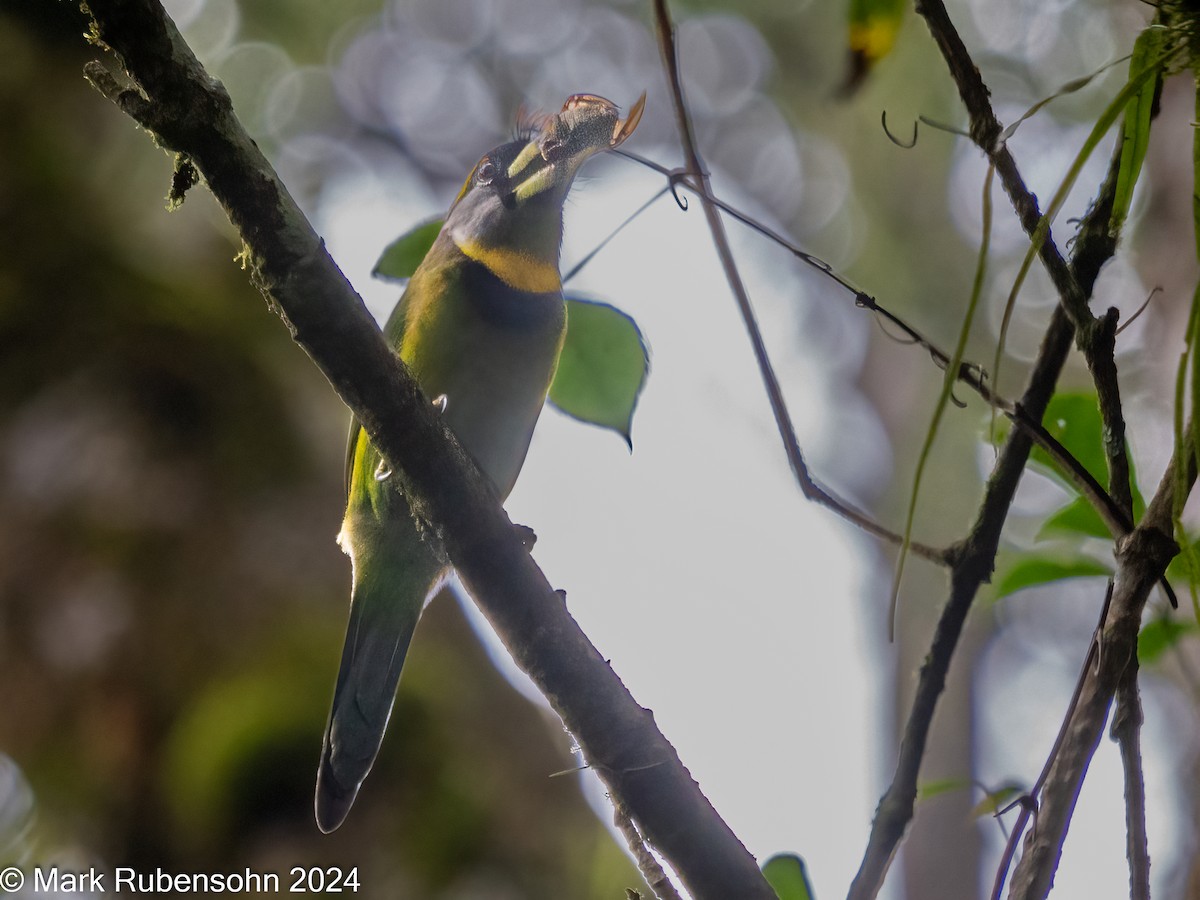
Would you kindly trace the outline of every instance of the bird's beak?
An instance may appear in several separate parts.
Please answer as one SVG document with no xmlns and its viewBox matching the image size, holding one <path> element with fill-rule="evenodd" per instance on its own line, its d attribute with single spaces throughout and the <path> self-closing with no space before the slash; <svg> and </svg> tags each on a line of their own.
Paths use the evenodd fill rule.
<svg viewBox="0 0 1200 900">
<path fill-rule="evenodd" d="M 535 134 L 509 167 L 507 174 L 516 200 L 521 203 L 554 187 L 568 188 L 583 162 L 597 153 L 617 147 L 631 135 L 639 123 L 644 108 L 645 98 L 644 92 L 624 119 L 620 118 L 618 106 L 607 99 L 591 94 L 575 94 L 568 99 L 559 113 L 545 118 Z"/>
</svg>

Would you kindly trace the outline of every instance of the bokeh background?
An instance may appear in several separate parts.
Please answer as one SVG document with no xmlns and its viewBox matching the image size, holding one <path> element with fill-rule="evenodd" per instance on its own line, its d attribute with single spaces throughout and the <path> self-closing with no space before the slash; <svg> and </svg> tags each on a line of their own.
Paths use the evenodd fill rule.
<svg viewBox="0 0 1200 900">
<path fill-rule="evenodd" d="M 429 608 L 416 637 L 383 753 L 348 823 L 327 838 L 311 822 L 311 788 L 345 620 L 350 566 L 332 541 L 341 517 L 345 410 L 236 266 L 237 238 L 202 188 L 167 214 L 171 160 L 83 81 L 85 21 L 72 3 L 0 0 L 0 857 L 21 863 L 223 872 L 356 865 L 365 896 L 411 898 L 615 898 L 639 879 L 610 830 L 606 802 L 557 722 L 511 667 L 470 608 L 448 591 Z M 894 758 L 896 732 L 946 586 L 940 571 L 910 563 L 895 645 L 885 635 L 892 553 L 803 501 L 791 480 L 743 334 L 698 211 L 683 212 L 665 197 L 619 234 L 570 285 L 632 313 L 652 348 L 652 371 L 634 422 L 632 456 L 621 439 L 547 411 L 508 510 L 539 533 L 536 556 L 596 644 L 664 729 L 718 808 L 756 856 L 801 852 L 820 898 L 845 893 Z M 370 279 L 372 263 L 391 238 L 446 208 L 476 158 L 510 134 L 520 108 L 555 110 L 571 92 L 597 92 L 626 106 L 646 89 L 647 115 L 629 148 L 671 166 L 680 160 L 647 5 L 629 0 L 173 0 L 167 6 L 376 315 L 386 316 L 399 288 Z M 954 88 L 920 20 L 904 24 L 895 50 L 847 97 L 846 8 L 835 2 L 676 3 L 685 84 L 717 192 L 820 256 L 945 347 L 954 342 L 975 264 L 984 163 L 966 141 L 926 128 L 908 151 L 884 135 L 880 112 L 903 138 L 918 114 L 961 124 Z M 937 722 L 916 822 L 887 887 L 891 897 L 977 897 L 990 880 L 1004 836 L 996 821 L 971 815 L 984 790 L 1034 779 L 1051 744 L 1094 621 L 1103 584 L 1082 580 L 978 603 Z M 751 231 L 729 227 L 812 468 L 825 484 L 895 525 L 941 378 L 924 353 L 897 341 L 834 284 Z M 1128 244 L 1097 285 L 1098 302 L 1132 314 L 1154 286 L 1163 289 L 1118 345 L 1136 463 L 1149 493 L 1169 452 L 1172 369 L 1196 272 L 1189 213 L 1190 83 L 1180 77 L 1167 85 Z M 1116 0 L 992 3 L 949 4 L 1007 122 L 1064 83 L 1127 53 L 1150 8 Z M 1186 892 L 1196 845 L 1196 661 L 1189 642 L 1144 673 L 1151 850 L 1159 895 Z M 1102 745 L 1081 801 L 1055 896 L 1118 896 L 1125 881 L 1121 790 L 1115 749 Z M 987 412 L 967 396 L 949 416 L 926 479 L 916 535 L 935 545 L 962 536 L 992 455 L 982 441 Z M 1031 188 L 1047 198 L 1123 76 L 1119 65 L 1023 125 L 1011 144 Z M 663 185 L 661 177 L 624 159 L 592 162 L 568 204 L 564 268 L 581 258 Z M 1025 248 L 1000 196 L 984 316 L 968 347 L 973 360 L 990 361 L 1003 302 Z M 1036 269 L 1021 297 L 999 386 L 1016 394 L 1054 298 Z M 1008 529 L 1012 553 L 1029 546 L 1040 515 L 1064 499 L 1047 480 L 1031 477 Z M 1060 222 L 1081 214 L 1106 160 L 1090 163 Z M 1077 360 L 1066 383 L 1089 383 Z"/>
</svg>

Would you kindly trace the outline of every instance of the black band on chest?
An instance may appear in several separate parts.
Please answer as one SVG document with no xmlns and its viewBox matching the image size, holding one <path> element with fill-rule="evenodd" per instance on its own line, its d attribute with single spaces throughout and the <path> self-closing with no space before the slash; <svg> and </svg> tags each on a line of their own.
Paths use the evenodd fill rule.
<svg viewBox="0 0 1200 900">
<path fill-rule="evenodd" d="M 562 301 L 560 292 L 536 293 L 519 290 L 508 285 L 483 264 L 466 258 L 463 279 L 463 286 L 473 307 L 481 318 L 493 326 L 504 328 L 527 328 L 542 321 L 551 321 L 559 315 Z"/>
</svg>

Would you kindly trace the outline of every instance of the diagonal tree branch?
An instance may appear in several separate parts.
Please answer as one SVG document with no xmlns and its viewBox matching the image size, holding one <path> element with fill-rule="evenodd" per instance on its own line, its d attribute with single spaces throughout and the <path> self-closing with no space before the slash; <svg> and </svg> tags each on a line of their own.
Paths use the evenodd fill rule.
<svg viewBox="0 0 1200 900">
<path fill-rule="evenodd" d="M 1061 302 L 1075 325 L 1077 342 L 1084 355 L 1096 389 L 1102 421 L 1104 450 L 1109 472 L 1108 496 L 1126 521 L 1133 522 L 1131 473 L 1125 437 L 1126 428 L 1115 358 L 1115 340 L 1118 330 L 1118 311 L 1112 307 L 1101 316 L 1093 316 L 1064 273 L 1061 259 L 1047 241 L 1041 247 L 1043 262 L 1060 293 Z M 1031 236 L 1030 223 L 1040 218 L 1035 199 L 1024 186 L 1004 142 L 996 137 L 997 121 L 991 109 L 987 91 L 940 0 L 919 0 L 918 9 L 927 20 L 954 76 L 970 116 L 972 137 L 995 162 L 1020 218 Z M 1145 838 L 1143 777 L 1141 772 L 1139 731 L 1142 719 L 1137 683 L 1136 639 L 1131 660 L 1120 674 L 1119 705 L 1112 733 L 1120 744 L 1127 791 L 1127 837 L 1132 895 L 1148 895 L 1149 856 Z M 1107 182 L 1115 182 L 1122 151 L 1121 140 L 1116 141 Z M 1173 606 L 1177 601 L 1161 572 L 1158 578 Z M 1091 227 L 1107 226 L 1107 216 L 1092 215 Z M 1078 718 L 1074 704 L 1068 714 L 1069 720 Z M 1057 857 L 1049 866 L 1052 876 Z M 1013 895 L 1017 895 L 1017 882 L 1014 878 Z M 1109 184 L 1100 190 L 1103 197 Z"/>
<path fill-rule="evenodd" d="M 1090 670 L 1066 728 L 1064 739 L 1047 776 L 1036 826 L 1026 837 L 1023 853 L 1014 873 L 1009 896 L 1013 900 L 1039 900 L 1049 893 L 1075 803 L 1093 754 L 1101 738 L 1112 700 L 1136 661 L 1137 637 L 1147 596 L 1179 548 L 1173 540 L 1173 510 L 1177 489 L 1189 491 L 1196 478 L 1196 458 L 1187 448 L 1182 462 L 1174 457 L 1163 476 L 1142 523 L 1119 547 L 1114 592 L 1105 625 L 1099 639 L 1100 653 L 1097 665 Z M 1186 434 L 1194 436 L 1190 422 Z M 1184 447 L 1193 446 L 1190 437 Z"/>
<path fill-rule="evenodd" d="M 875 898 L 913 813 L 919 771 L 937 703 L 968 612 L 981 585 L 990 578 L 1001 531 L 1034 441 L 1029 428 L 1015 428 L 1006 441 L 988 480 L 975 523 L 959 546 L 959 553 L 952 568 L 950 595 L 937 624 L 930 650 L 921 668 L 911 710 L 904 729 L 894 777 L 879 804 L 863 859 L 848 896 L 854 900 Z M 1026 388 L 1017 404 L 1031 421 L 1041 421 L 1076 334 L 1075 322 L 1090 330 L 1094 319 L 1086 305 L 1099 270 L 1115 251 L 1116 237 L 1109 229 L 1116 163 L 1112 165 L 1096 200 L 1081 223 L 1070 265 L 1066 263 L 1049 233 L 1038 252 L 1061 298 L 1051 318 Z M 1033 236 L 1042 218 L 1035 196 L 1025 187 L 1012 156 L 999 140 L 1002 130 L 990 106 L 989 93 L 940 0 L 917 0 L 917 10 L 925 19 L 951 71 L 971 121 L 970 135 L 991 158 L 1026 232 Z"/>
<path fill-rule="evenodd" d="M 994 878 L 991 900 L 999 900 L 1013 858 L 1031 817 L 1036 815 L 1038 800 L 1054 763 L 1065 742 L 1070 719 L 1080 700 L 1088 673 L 1095 663 L 1099 649 L 1099 638 L 1110 609 L 1114 586 L 1113 578 L 1109 578 L 1098 623 L 1088 643 L 1088 648 L 1078 674 L 1066 713 L 1041 771 L 1031 788 L 1006 808 L 999 810 L 997 814 L 1003 814 L 1016 805 L 1021 810 L 1008 836 L 1005 849 Z"/>
<path fill-rule="evenodd" d="M 911 710 L 905 725 L 893 779 L 878 806 L 862 861 L 848 894 L 849 900 L 870 900 L 878 894 L 896 850 L 913 815 L 919 771 L 937 703 L 944 686 L 950 663 L 978 588 L 990 578 L 1002 528 L 1034 441 L 1024 429 L 1010 431 L 987 483 L 976 520 L 960 547 L 951 574 L 951 592 L 939 619 L 929 651 L 920 670 Z M 1070 349 L 1073 330 L 1061 307 L 1056 307 L 1027 388 L 1019 402 L 1031 416 L 1041 419 Z"/>
<path fill-rule="evenodd" d="M 653 720 L 652 713 L 638 705 L 598 651 L 592 646 L 535 564 L 486 483 L 382 337 L 376 325 L 268 163 L 234 115 L 228 93 L 200 65 L 156 0 L 89 0 L 93 41 L 112 50 L 137 87 L 123 86 L 98 63 L 87 67 L 92 82 L 168 149 L 186 156 L 202 176 L 244 239 L 242 260 L 255 284 L 354 413 L 388 462 L 405 477 L 416 512 L 430 523 L 464 582 L 516 661 L 544 693 L 616 800 L 634 816 L 647 838 L 671 864 L 695 899 L 774 898 L 752 857 L 716 813 Z"/>
<path fill-rule="evenodd" d="M 1110 494 L 1122 507 L 1131 506 L 1130 471 L 1125 442 L 1125 426 L 1115 362 L 1115 342 L 1118 312 L 1113 308 L 1097 318 L 1089 309 L 1088 298 L 1047 231 L 1046 238 L 1039 247 L 1039 256 L 1059 295 L 1060 300 L 1076 331 L 1076 340 L 1085 357 L 1096 387 L 1103 421 L 1105 452 L 1110 471 Z M 1002 137 L 1003 131 L 990 103 L 990 94 L 948 14 L 942 0 L 917 0 L 917 10 L 925 19 L 949 67 L 969 116 L 971 138 L 993 162 L 1023 227 L 1031 237 L 1035 236 L 1042 217 L 1036 198 L 1024 184 L 1014 159 Z M 1119 159 L 1120 147 L 1118 143 L 1115 159 Z"/>
<path fill-rule="evenodd" d="M 1136 652 L 1121 675 L 1116 694 L 1117 708 L 1111 728 L 1111 736 L 1118 742 L 1125 782 L 1127 850 L 1130 872 L 1130 900 L 1149 900 L 1150 896 L 1148 837 L 1146 827 L 1146 797 L 1141 755 L 1141 730 L 1144 720 L 1137 679 L 1139 667 Z"/>
<path fill-rule="evenodd" d="M 990 93 L 951 20 L 941 0 L 916 0 L 916 10 L 925 20 L 949 68 L 969 117 L 971 138 L 988 156 L 996 170 L 1025 231 L 1033 236 L 1042 217 L 1036 198 L 1026 187 L 1007 145 L 1001 139 L 1003 129 L 990 104 Z M 1094 318 L 1087 304 L 1087 297 L 1049 233 L 1039 251 L 1040 258 L 1053 283 L 1073 327 L 1081 334 L 1085 332 Z"/>
</svg>

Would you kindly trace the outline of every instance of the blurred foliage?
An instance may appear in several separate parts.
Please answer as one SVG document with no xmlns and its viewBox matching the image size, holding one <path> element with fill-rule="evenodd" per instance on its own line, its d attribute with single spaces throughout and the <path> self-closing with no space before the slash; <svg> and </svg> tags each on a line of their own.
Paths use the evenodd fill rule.
<svg viewBox="0 0 1200 900">
<path fill-rule="evenodd" d="M 1195 634 L 1200 628 L 1194 619 L 1180 620 L 1164 612 L 1147 622 L 1140 631 L 1138 641 L 1138 658 L 1143 665 L 1151 665 L 1159 661 L 1167 651 L 1174 647 L 1186 636 Z"/>
<path fill-rule="evenodd" d="M 5 0 L 0 14 L 0 640 L 0 753 L 0 820 L 0 852 L 195 869 L 359 861 L 366 895 L 407 897 L 613 897 L 637 880 L 622 852 L 580 798 L 574 779 L 546 777 L 569 766 L 560 733 L 497 676 L 453 604 L 442 598 L 428 612 L 408 663 L 391 732 L 366 792 L 345 827 L 327 839 L 317 835 L 310 808 L 316 758 L 345 619 L 348 566 L 331 539 L 341 512 L 342 409 L 233 263 L 237 243 L 206 193 L 195 189 L 179 213 L 164 212 L 172 162 L 82 82 L 84 22 L 71 2 Z M 566 91 L 593 90 L 624 103 L 651 89 L 637 150 L 670 161 L 677 152 L 645 6 L 618 0 L 354 0 L 350 3 L 176 0 L 169 6 L 203 61 L 228 85 L 240 115 L 316 222 L 353 179 L 371 185 L 371 200 L 400 194 L 405 227 L 443 209 L 422 196 L 451 197 L 480 151 L 505 134 L 518 103 L 555 108 Z M 796 238 L 945 346 L 953 342 L 977 247 L 979 153 L 965 142 L 926 130 L 908 152 L 886 140 L 878 119 L 963 121 L 956 94 L 922 27 L 900 28 L 899 4 L 700 0 L 674 4 L 689 100 L 717 189 Z M 925 418 L 913 405 L 935 395 L 940 372 L 846 304 L 814 302 L 806 282 L 774 260 L 757 273 L 795 312 L 796 332 L 778 338 L 811 349 L 837 381 L 847 419 L 827 445 L 820 472 L 872 508 L 896 511 Z M 1095 0 L 1017 7 L 965 0 L 952 10 L 1007 122 L 1060 85 L 1127 53 L 1147 14 L 1135 5 Z M 1106 76 L 1042 109 L 1012 140 L 1034 190 L 1050 191 L 1114 86 Z M 926 542 L 957 538 L 980 496 L 976 414 L 947 427 L 931 462 L 938 488 L 926 497 L 913 536 Z M 1041 459 L 1042 489 L 1029 528 L 1092 565 L 1112 545 L 1090 508 Z M 1160 181 L 1128 193 L 1148 279 L 1172 278 L 1174 220 L 1169 158 L 1151 139 L 1142 176 Z M 1155 359 L 1178 314 L 1168 298 L 1121 338 L 1123 389 L 1141 414 L 1163 411 Z M 1028 242 L 999 210 L 985 294 L 993 323 L 968 341 L 967 359 L 990 359 L 999 308 Z M 1047 424 L 1104 481 L 1094 397 L 1069 393 Z M 1000 392 L 1014 396 L 1043 326 L 1045 306 L 1018 307 Z M 1192 625 L 1164 618 L 1143 630 L 1145 659 L 1163 659 L 1195 637 Z M 1107 267 L 1102 300 L 1131 310 L 1147 292 L 1131 261 Z M 977 885 L 974 861 L 937 846 L 929 884 Z M 913 568 L 910 622 L 935 606 L 943 585 Z M 883 30 L 861 48 L 847 43 L 847 17 L 887 14 Z M 835 105 L 849 51 L 867 54 L 852 104 Z M 937 804 L 960 831 L 972 805 L 964 790 Z M 953 773 L 965 771 L 973 745 L 1002 735 L 975 735 L 967 721 Z M 799 859 L 779 856 L 767 865 L 790 879 Z M 879 412 L 854 416 L 860 390 Z M 1066 374 L 1067 386 L 1087 383 L 1079 366 Z M 918 860 L 919 818 L 906 856 Z"/>
<path fill-rule="evenodd" d="M 848 47 L 849 69 L 843 91 L 849 93 L 857 89 L 877 63 L 881 61 L 892 49 L 909 7 L 905 0 L 850 0 L 848 16 Z"/>
<path fill-rule="evenodd" d="M 809 882 L 804 859 L 794 854 L 777 854 L 763 864 L 763 873 L 775 891 L 779 900 L 814 900 L 814 895 Z"/>
<path fill-rule="evenodd" d="M 1092 577 L 1112 574 L 1112 567 L 1090 558 L 1081 556 L 1059 558 L 1052 555 L 1037 555 L 1030 553 L 1022 555 L 995 580 L 995 594 L 998 599 L 1026 588 L 1071 578 Z"/>
<path fill-rule="evenodd" d="M 1027 793 L 1027 787 L 1016 783 L 1007 783 L 986 792 L 982 800 L 973 808 L 972 813 L 976 818 L 993 817 L 1008 806 L 1020 796 Z"/>
</svg>

